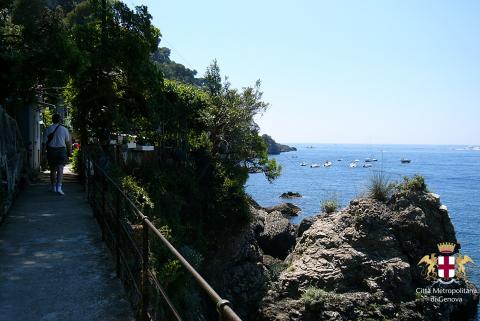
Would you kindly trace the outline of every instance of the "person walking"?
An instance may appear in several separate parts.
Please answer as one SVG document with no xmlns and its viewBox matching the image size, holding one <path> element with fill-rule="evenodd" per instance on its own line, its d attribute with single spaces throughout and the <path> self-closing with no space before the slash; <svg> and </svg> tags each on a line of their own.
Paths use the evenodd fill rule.
<svg viewBox="0 0 480 321">
<path fill-rule="evenodd" d="M 65 195 L 62 188 L 63 174 L 63 169 L 68 161 L 67 155 L 71 155 L 71 138 L 68 129 L 61 125 L 61 118 L 59 114 L 54 114 L 52 117 L 53 124 L 46 129 L 44 135 L 44 139 L 47 155 L 47 159 L 50 171 L 50 184 L 51 182 L 50 190 L 59 194 L 60 195 Z"/>
</svg>

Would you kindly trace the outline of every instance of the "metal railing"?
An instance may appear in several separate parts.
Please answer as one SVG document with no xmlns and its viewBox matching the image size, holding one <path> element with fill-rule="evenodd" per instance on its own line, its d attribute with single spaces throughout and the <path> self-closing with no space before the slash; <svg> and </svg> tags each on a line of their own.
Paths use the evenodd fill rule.
<svg viewBox="0 0 480 321">
<path fill-rule="evenodd" d="M 84 152 L 82 158 L 84 182 L 88 200 L 92 207 L 102 232 L 102 238 L 114 255 L 117 276 L 122 280 L 129 295 L 130 300 L 136 311 L 137 317 L 141 321 L 164 319 L 182 321 L 180 314 L 175 307 L 150 266 L 150 245 L 153 240 L 152 236 L 168 249 L 169 253 L 179 261 L 215 305 L 220 320 L 241 321 L 239 317 L 233 310 L 229 301 L 222 298 L 178 251 L 142 212 L 126 194 L 123 190 L 88 154 Z M 125 218 L 133 214 L 141 224 L 134 226 Z M 156 294 L 155 298 L 161 298 L 163 303 L 151 299 L 152 294 Z"/>
</svg>

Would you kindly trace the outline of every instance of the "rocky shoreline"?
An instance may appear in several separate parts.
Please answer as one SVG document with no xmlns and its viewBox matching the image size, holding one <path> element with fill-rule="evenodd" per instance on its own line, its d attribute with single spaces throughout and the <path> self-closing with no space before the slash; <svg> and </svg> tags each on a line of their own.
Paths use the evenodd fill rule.
<svg viewBox="0 0 480 321">
<path fill-rule="evenodd" d="M 266 209 L 253 202 L 251 206 L 252 222 L 237 235 L 234 241 L 217 256 L 218 262 L 226 265 L 213 273 L 225 276 L 215 285 L 224 290 L 226 296 L 234 302 L 244 320 L 266 321 L 281 320 L 309 321 L 326 320 L 465 320 L 476 310 L 478 302 L 478 290 L 472 283 L 462 280 L 448 287 L 455 289 L 469 289 L 470 293 L 453 296 L 454 302 L 438 302 L 434 296 L 424 294 L 438 286 L 425 278 L 425 269 L 417 264 L 424 255 L 437 252 L 437 244 L 441 242 L 457 243 L 455 232 L 446 207 L 441 203 L 438 195 L 424 191 L 396 192 L 387 202 L 381 202 L 368 198 L 354 199 L 345 209 L 329 214 L 322 213 L 305 219 L 297 226 L 291 223 L 292 207 L 286 204 Z"/>
</svg>

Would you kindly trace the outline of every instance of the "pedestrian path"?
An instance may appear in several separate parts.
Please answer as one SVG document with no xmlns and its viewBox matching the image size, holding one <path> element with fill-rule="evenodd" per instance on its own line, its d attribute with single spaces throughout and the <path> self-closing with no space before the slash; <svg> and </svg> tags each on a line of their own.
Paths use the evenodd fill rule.
<svg viewBox="0 0 480 321">
<path fill-rule="evenodd" d="M 6 220 L 0 228 L 0 321 L 52 321 L 56 320 L 85 321 L 134 320 L 133 313 L 120 281 L 116 276 L 113 264 L 108 250 L 102 241 L 100 231 L 80 185 L 72 174 L 66 174 L 64 186 L 65 197 L 47 191 L 48 184 L 45 176 L 40 183 L 30 185 L 17 198 Z"/>
</svg>

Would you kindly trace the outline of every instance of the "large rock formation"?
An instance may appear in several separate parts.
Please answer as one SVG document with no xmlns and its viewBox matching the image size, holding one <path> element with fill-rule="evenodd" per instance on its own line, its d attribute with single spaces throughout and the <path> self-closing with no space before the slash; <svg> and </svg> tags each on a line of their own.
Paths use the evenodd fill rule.
<svg viewBox="0 0 480 321">
<path fill-rule="evenodd" d="M 422 267 L 417 264 L 424 255 L 438 252 L 436 246 L 440 242 L 457 242 L 454 229 L 445 206 L 441 206 L 438 195 L 422 191 L 396 193 L 387 205 L 371 199 L 352 200 L 349 206 L 340 212 L 316 217 L 309 228 L 303 231 L 294 249 L 284 261 L 288 266 L 280 275 L 277 281 L 271 286 L 263 300 L 257 320 L 302 320 L 306 321 L 331 320 L 381 320 L 385 319 L 406 320 L 448 320 L 453 317 L 457 318 L 473 310 L 478 302 L 478 295 L 464 294 L 461 303 L 444 303 L 432 302 L 430 297 L 416 292 L 418 287 L 428 289 L 432 287 L 432 282 L 425 279 Z M 475 289 L 473 284 L 462 282 L 452 287 Z"/>
<path fill-rule="evenodd" d="M 294 147 L 290 147 L 290 146 L 277 143 L 273 138 L 268 135 L 264 134 L 262 137 L 266 143 L 267 145 L 268 151 L 267 149 L 268 154 L 275 155 L 277 155 L 283 152 L 288 152 L 298 150 Z"/>
<path fill-rule="evenodd" d="M 288 218 L 292 216 L 296 216 L 301 212 L 301 208 L 291 203 L 286 202 L 288 203 L 284 203 L 270 207 L 264 209 L 268 213 L 270 213 L 276 211 L 280 212 L 282 214 L 286 217 Z"/>
<path fill-rule="evenodd" d="M 285 259 L 296 243 L 296 229 L 294 225 L 290 223 L 288 214 L 284 214 L 278 210 L 273 210 L 267 211 L 260 209 L 253 210 L 253 221 L 252 225 L 259 245 L 263 252 L 264 253 L 275 258 Z"/>
<path fill-rule="evenodd" d="M 263 260 L 262 253 L 255 238 L 254 229 L 249 226 L 245 226 L 227 242 L 223 242 L 223 246 L 218 249 L 210 262 L 208 262 L 208 267 L 204 272 L 207 279 L 214 288 L 219 292 L 221 296 L 231 301 L 234 305 L 235 310 L 243 320 L 252 320 L 253 316 L 257 314 L 259 303 L 264 295 L 266 286 L 268 282 L 267 277 L 267 268 L 262 264 Z M 217 317 L 213 313 L 210 319 Z"/>
</svg>

